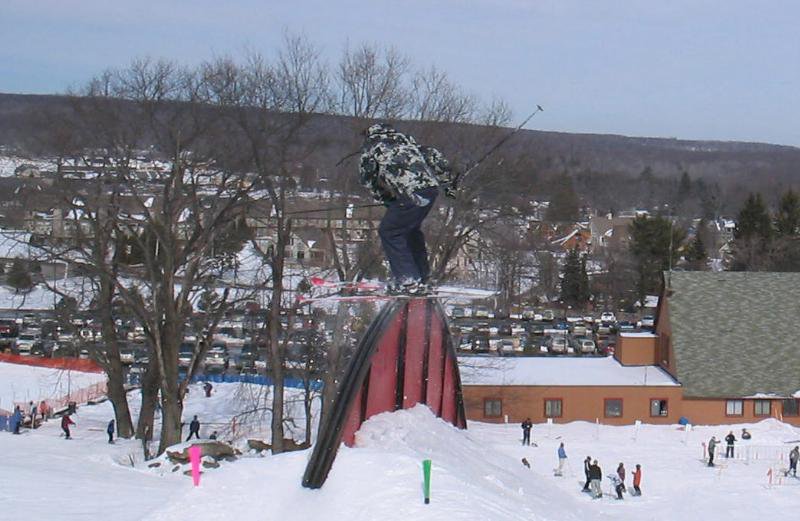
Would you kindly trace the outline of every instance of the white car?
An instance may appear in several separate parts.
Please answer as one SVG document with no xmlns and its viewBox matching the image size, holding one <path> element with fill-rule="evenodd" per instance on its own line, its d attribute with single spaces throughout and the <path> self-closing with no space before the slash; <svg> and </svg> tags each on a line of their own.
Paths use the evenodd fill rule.
<svg viewBox="0 0 800 521">
<path fill-rule="evenodd" d="M 654 317 L 652 316 L 645 316 L 639 321 L 638 326 L 640 328 L 650 328 L 654 327 Z"/>
<path fill-rule="evenodd" d="M 600 317 L 600 321 L 603 323 L 607 323 L 607 324 L 616 322 L 616 319 L 614 313 L 610 312 L 603 312 Z"/>
<path fill-rule="evenodd" d="M 20 355 L 30 355 L 32 350 L 36 345 L 41 343 L 41 338 L 37 332 L 26 330 L 20 333 L 16 341 L 16 346 L 17 350 Z"/>
</svg>

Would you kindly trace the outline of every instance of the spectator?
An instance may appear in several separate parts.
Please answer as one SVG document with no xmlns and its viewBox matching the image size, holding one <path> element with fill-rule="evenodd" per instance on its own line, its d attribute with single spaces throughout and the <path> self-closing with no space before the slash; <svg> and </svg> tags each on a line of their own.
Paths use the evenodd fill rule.
<svg viewBox="0 0 800 521">
<path fill-rule="evenodd" d="M 72 421 L 68 412 L 63 415 L 61 422 L 61 427 L 65 435 L 65 439 L 71 439 L 70 430 L 70 425 L 75 425 L 75 422 Z"/>
<path fill-rule="evenodd" d="M 642 474 L 641 469 L 641 465 L 636 463 L 636 470 L 632 472 L 633 476 L 633 483 L 634 491 L 631 495 L 637 496 L 641 496 L 641 491 L 640 486 Z"/>
<path fill-rule="evenodd" d="M 586 479 L 585 484 L 582 491 L 587 493 L 590 489 L 590 480 L 591 482 L 590 474 L 590 470 L 592 462 L 591 457 L 588 455 L 584 461 L 584 470 Z"/>
<path fill-rule="evenodd" d="M 612 481 L 612 485 L 617 495 L 616 500 L 623 500 L 624 483 L 620 480 L 619 476 L 614 474 L 610 474 L 609 477 Z"/>
<path fill-rule="evenodd" d="M 206 382 L 203 387 L 205 392 L 205 396 L 210 398 L 213 387 L 211 383 L 210 382 Z"/>
<path fill-rule="evenodd" d="M 557 476 L 563 476 L 563 468 L 567 458 L 563 442 L 561 442 L 557 451 L 558 457 L 558 468 L 555 474 Z"/>
<path fill-rule="evenodd" d="M 10 420 L 10 424 L 11 428 L 13 434 L 20 434 L 20 428 L 22 421 L 23 415 L 22 417 L 22 412 L 18 404 L 15 408 Z"/>
<path fill-rule="evenodd" d="M 115 430 L 115 420 L 111 419 L 108 424 L 107 427 L 106 431 L 108 435 L 108 441 L 109 445 L 114 443 L 113 437 Z"/>
<path fill-rule="evenodd" d="M 46 401 L 42 400 L 39 405 L 39 409 L 38 409 L 41 416 L 42 421 L 47 421 L 48 417 L 48 409 Z"/>
<path fill-rule="evenodd" d="M 198 439 L 200 439 L 199 433 L 200 427 L 200 423 L 196 414 L 190 424 L 190 431 L 186 441 L 190 441 L 193 435 Z"/>
<path fill-rule="evenodd" d="M 602 477 L 602 471 L 598 464 L 598 461 L 595 459 L 589 468 L 590 478 L 590 486 L 592 493 L 593 498 L 598 498 L 602 497 L 601 481 Z"/>
<path fill-rule="evenodd" d="M 522 422 L 521 427 L 523 431 L 523 439 L 522 444 L 530 446 L 530 435 L 532 427 L 532 423 L 530 418 L 526 418 L 526 420 Z"/>
<path fill-rule="evenodd" d="M 725 438 L 726 444 L 726 452 L 725 457 L 730 458 L 734 457 L 734 445 L 736 438 L 731 430 Z"/>
<path fill-rule="evenodd" d="M 800 446 L 795 446 L 790 452 L 789 457 L 789 461 L 790 465 L 787 474 L 792 474 L 793 477 L 797 477 L 797 465 L 800 458 Z"/>
<path fill-rule="evenodd" d="M 37 409 L 37 405 L 32 401 L 30 401 L 29 405 L 30 421 L 30 425 L 31 429 L 35 429 L 36 427 Z"/>
<path fill-rule="evenodd" d="M 709 459 L 708 464 L 709 467 L 713 467 L 714 463 L 715 449 L 718 442 L 714 436 L 712 436 L 708 443 L 708 447 L 707 447 Z"/>
<path fill-rule="evenodd" d="M 622 485 L 622 490 L 626 492 L 626 488 L 624 484 L 625 479 L 626 475 L 626 470 L 624 467 L 623 463 L 621 462 L 618 467 L 617 470 L 617 474 L 619 478 Z"/>
<path fill-rule="evenodd" d="M 213 440 L 217 440 L 218 435 L 217 431 L 213 431 L 209 438 L 209 439 Z"/>
<path fill-rule="evenodd" d="M 741 437 L 742 440 L 750 440 L 752 436 L 751 435 L 746 429 L 747 428 L 742 428 L 742 432 Z"/>
</svg>

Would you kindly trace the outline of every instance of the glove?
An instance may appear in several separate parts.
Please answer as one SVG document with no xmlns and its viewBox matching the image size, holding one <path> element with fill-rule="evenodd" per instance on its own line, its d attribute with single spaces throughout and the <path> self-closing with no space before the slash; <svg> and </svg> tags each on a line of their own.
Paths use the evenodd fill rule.
<svg viewBox="0 0 800 521">
<path fill-rule="evenodd" d="M 424 207 L 430 205 L 431 201 L 427 198 L 423 197 L 416 193 L 412 193 L 410 197 L 411 202 L 416 206 L 420 207 Z"/>
</svg>

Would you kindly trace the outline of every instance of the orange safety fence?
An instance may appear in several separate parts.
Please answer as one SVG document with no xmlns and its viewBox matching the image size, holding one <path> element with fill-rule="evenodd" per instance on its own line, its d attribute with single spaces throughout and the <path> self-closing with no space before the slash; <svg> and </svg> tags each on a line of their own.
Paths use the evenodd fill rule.
<svg viewBox="0 0 800 521">
<path fill-rule="evenodd" d="M 57 369 L 61 369 L 95 373 L 102 372 L 102 369 L 95 361 L 87 359 L 63 358 L 46 358 L 16 355 L 14 354 L 0 353 L 0 362 L 5 362 L 9 363 L 33 366 Z"/>
</svg>

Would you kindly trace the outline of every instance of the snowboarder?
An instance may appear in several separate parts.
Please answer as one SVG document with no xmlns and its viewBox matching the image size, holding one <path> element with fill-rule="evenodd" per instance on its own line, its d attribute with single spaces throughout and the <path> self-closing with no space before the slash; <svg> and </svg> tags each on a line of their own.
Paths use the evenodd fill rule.
<svg viewBox="0 0 800 521">
<path fill-rule="evenodd" d="M 365 132 L 365 139 L 362 146 L 359 172 L 361 184 L 371 190 L 373 198 L 388 207 L 378 229 L 384 252 L 390 264 L 393 280 L 389 287 L 392 293 L 415 295 L 426 293 L 430 269 L 424 235 L 421 230 L 422 223 L 430 211 L 439 191 L 439 186 L 444 186 L 445 195 L 453 196 L 450 166 L 442 154 L 434 148 L 419 146 L 413 138 L 399 132 L 389 125 L 382 123 L 370 126 Z"/>
<path fill-rule="evenodd" d="M 521 427 L 523 431 L 523 437 L 522 444 L 530 446 L 530 436 L 532 427 L 532 423 L 530 418 L 526 418 L 526 420 L 522 422 Z"/>
<path fill-rule="evenodd" d="M 730 458 L 734 457 L 734 445 L 736 438 L 731 430 L 725 438 L 726 444 L 726 450 L 725 457 Z"/>
<path fill-rule="evenodd" d="M 108 424 L 107 427 L 106 431 L 108 435 L 108 441 L 109 445 L 114 443 L 113 437 L 115 430 L 115 419 L 111 419 Z"/>
<path fill-rule="evenodd" d="M 602 471 L 599 465 L 597 460 L 595 459 L 589 468 L 590 485 L 592 493 L 593 498 L 598 498 L 602 497 L 601 481 L 602 479 Z"/>
<path fill-rule="evenodd" d="M 592 463 L 591 457 L 588 455 L 584 461 L 584 470 L 586 481 L 583 488 L 582 492 L 588 492 L 589 490 L 591 478 L 590 475 L 590 470 Z"/>
<path fill-rule="evenodd" d="M 708 466 L 713 468 L 714 464 L 715 449 L 718 442 L 714 436 L 712 436 L 708 443 L 708 447 L 707 447 L 709 459 L 708 460 Z"/>
<path fill-rule="evenodd" d="M 199 433 L 200 427 L 200 423 L 196 414 L 190 424 L 190 431 L 186 441 L 190 441 L 193 435 L 198 439 L 200 439 Z"/>
<path fill-rule="evenodd" d="M 633 483 L 634 491 L 631 495 L 637 496 L 641 496 L 641 491 L 640 487 L 642 474 L 641 469 L 641 465 L 636 463 L 636 470 L 632 472 L 633 476 Z"/>
<path fill-rule="evenodd" d="M 797 477 L 797 468 L 798 460 L 800 460 L 800 446 L 796 446 L 790 451 L 789 458 L 789 470 L 786 475 L 790 474 L 794 477 Z"/>
<path fill-rule="evenodd" d="M 751 435 L 746 429 L 747 428 L 742 428 L 741 439 L 744 440 L 750 440 L 752 436 Z"/>
<path fill-rule="evenodd" d="M 617 474 L 619 478 L 622 487 L 622 491 L 626 491 L 626 488 L 624 483 L 626 475 L 626 470 L 622 462 L 621 461 L 617 469 Z"/>
<path fill-rule="evenodd" d="M 555 473 L 556 476 L 563 476 L 563 468 L 566 462 L 567 458 L 563 442 L 561 442 L 557 451 L 558 457 L 558 467 Z"/>
<path fill-rule="evenodd" d="M 13 434 L 20 434 L 20 428 L 23 418 L 21 410 L 18 404 L 15 408 L 10 420 L 10 424 L 11 428 Z"/>
<path fill-rule="evenodd" d="M 65 439 L 71 439 L 70 430 L 70 425 L 75 425 L 75 422 L 72 421 L 69 413 L 65 413 L 62 418 L 61 423 L 61 427 L 65 435 Z"/>
<path fill-rule="evenodd" d="M 210 382 L 206 382 L 203 387 L 205 392 L 205 396 L 210 398 L 213 387 L 211 383 Z"/>
</svg>

